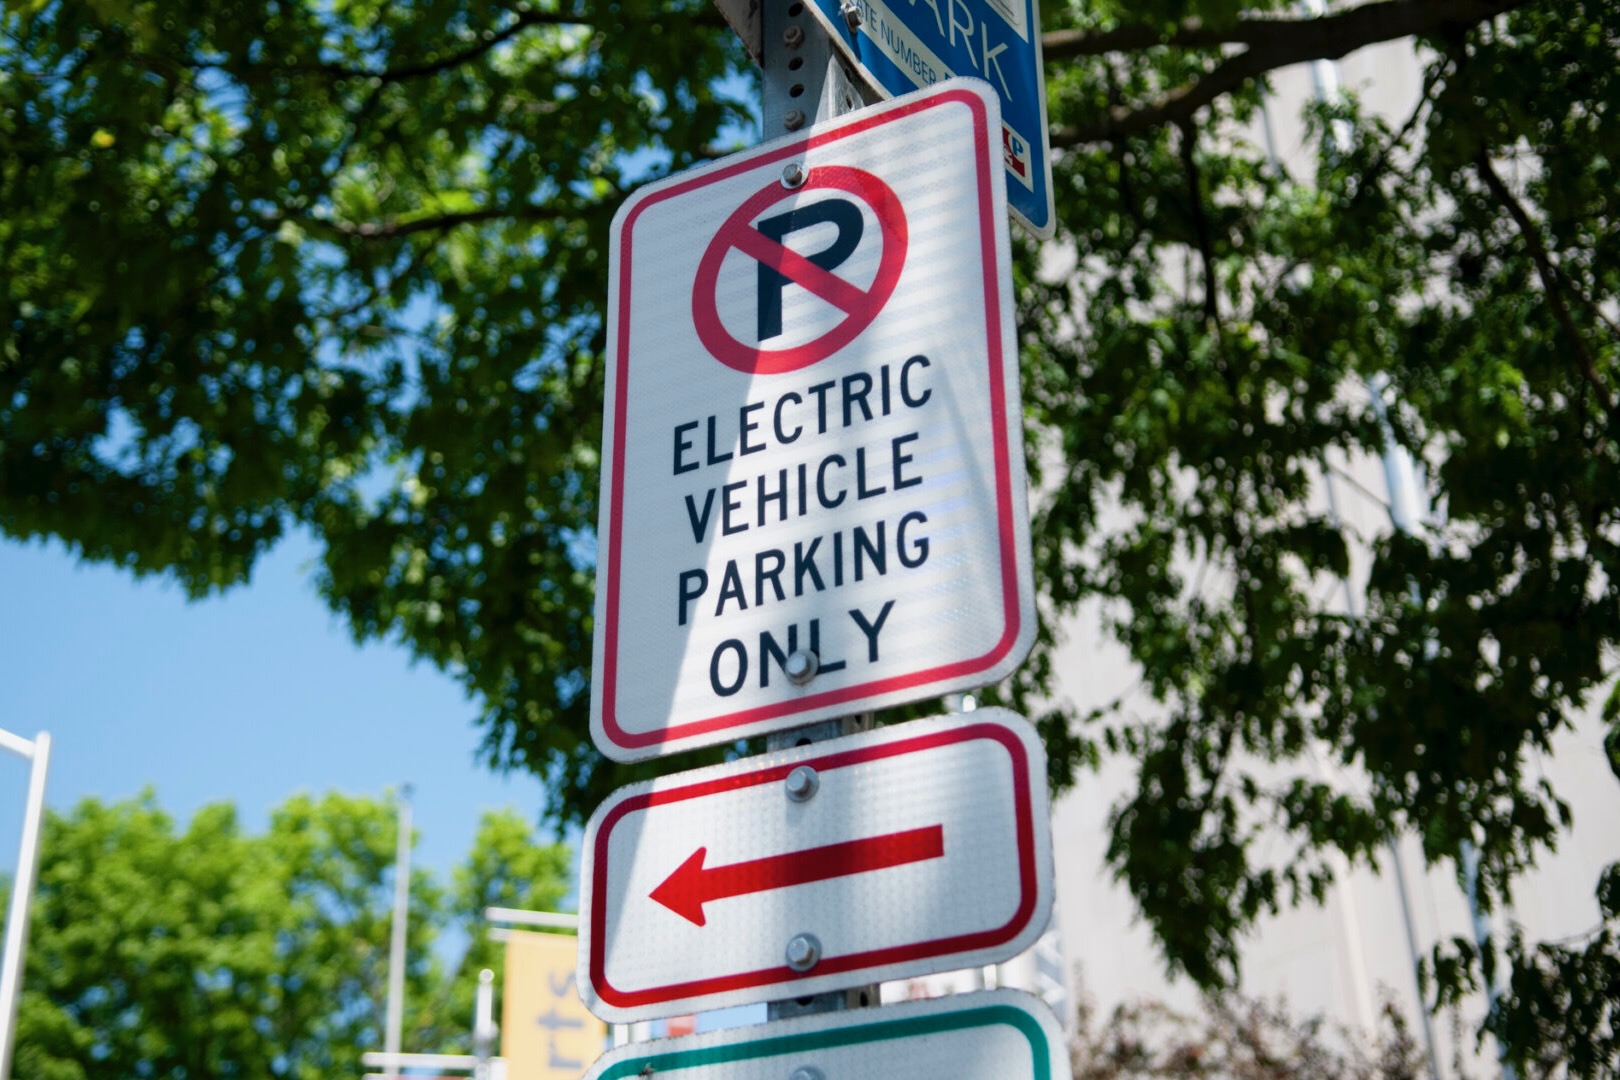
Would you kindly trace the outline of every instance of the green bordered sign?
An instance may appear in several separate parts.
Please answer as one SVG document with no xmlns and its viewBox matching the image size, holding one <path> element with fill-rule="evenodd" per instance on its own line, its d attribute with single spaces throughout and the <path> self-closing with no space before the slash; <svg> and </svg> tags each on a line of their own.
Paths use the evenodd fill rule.
<svg viewBox="0 0 1620 1080">
<path fill-rule="evenodd" d="M 1069 1080 L 1072 1076 L 1061 1029 L 1049 1010 L 1033 996 L 1014 990 L 996 990 L 881 1007 L 818 1015 L 673 1039 L 628 1045 L 609 1052 L 588 1073 L 584 1080 L 623 1080 L 651 1076 L 666 1080 L 779 1080 L 798 1075 L 857 1080 Z"/>
</svg>

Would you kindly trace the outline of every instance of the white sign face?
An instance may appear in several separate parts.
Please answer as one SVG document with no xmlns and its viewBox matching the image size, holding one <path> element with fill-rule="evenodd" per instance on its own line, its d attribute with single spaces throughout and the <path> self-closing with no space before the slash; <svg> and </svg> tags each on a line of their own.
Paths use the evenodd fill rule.
<svg viewBox="0 0 1620 1080">
<path fill-rule="evenodd" d="M 622 1022 L 787 998 L 1005 960 L 1029 947 L 1046 928 L 1051 904 L 1051 862 L 1044 752 L 1031 725 L 1009 710 L 987 709 L 943 718 L 920 720 L 628 786 L 611 795 L 590 819 L 583 841 L 579 989 L 588 1009 L 607 1021 Z"/>
<path fill-rule="evenodd" d="M 955 80 L 641 190 L 615 218 L 592 684 L 592 731 L 599 749 L 618 760 L 635 760 L 988 684 L 1012 672 L 1027 653 L 1035 631 L 1004 183 L 989 148 L 1001 135 L 995 98 L 979 82 Z M 787 675 L 811 653 L 818 663 L 806 682 Z"/>
<path fill-rule="evenodd" d="M 679 1038 L 636 1043 L 612 1050 L 600 1059 L 584 1080 L 637 1080 L 649 1076 L 679 1080 L 786 1080 L 803 1068 L 817 1071 L 805 1074 L 847 1080 L 1069 1080 L 1073 1077 L 1062 1030 L 1048 1008 L 1030 995 L 1012 990 L 995 990 L 881 1007 L 803 1017 Z"/>
</svg>

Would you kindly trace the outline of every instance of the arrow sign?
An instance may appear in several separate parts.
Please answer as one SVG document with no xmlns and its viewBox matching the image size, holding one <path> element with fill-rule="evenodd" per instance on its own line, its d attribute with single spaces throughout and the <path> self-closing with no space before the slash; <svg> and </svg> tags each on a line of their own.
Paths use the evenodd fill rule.
<svg viewBox="0 0 1620 1080">
<path fill-rule="evenodd" d="M 706 925 L 703 906 L 706 902 L 874 871 L 941 857 L 944 853 L 943 829 L 937 825 L 706 869 L 704 863 L 708 848 L 700 847 L 650 894 L 651 898 L 696 925 Z"/>
<path fill-rule="evenodd" d="M 609 795 L 588 823 L 582 846 L 579 987 L 587 1006 L 603 1020 L 625 1022 L 834 991 L 858 985 L 999 962 L 1020 953 L 1044 932 L 1051 905 L 1051 857 L 1043 749 L 1029 722 L 1004 709 L 909 722 L 632 785 Z M 815 943 L 814 960 L 788 962 L 808 939 Z M 809 785 L 788 779 L 801 769 L 814 773 Z"/>
</svg>

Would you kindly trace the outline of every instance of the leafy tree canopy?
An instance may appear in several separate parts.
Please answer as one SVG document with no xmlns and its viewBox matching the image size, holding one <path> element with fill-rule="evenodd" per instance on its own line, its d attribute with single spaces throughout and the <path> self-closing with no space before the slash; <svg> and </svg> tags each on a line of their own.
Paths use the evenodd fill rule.
<svg viewBox="0 0 1620 1080">
<path fill-rule="evenodd" d="M 1023 261 L 1024 396 L 1038 499 L 1037 574 L 1049 629 L 1082 603 L 1099 603 L 1162 709 L 1081 716 L 1051 699 L 1052 636 L 1003 693 L 1039 720 L 1059 784 L 1106 752 L 1140 761 L 1139 789 L 1116 809 L 1110 859 L 1157 933 L 1169 964 L 1208 986 L 1234 979 L 1242 935 L 1267 911 L 1324 894 L 1332 848 L 1369 862 L 1393 834 L 1415 833 L 1436 863 L 1477 844 L 1482 901 L 1499 908 L 1517 877 L 1568 828 L 1568 808 L 1532 764 L 1608 682 L 1620 625 L 1616 581 L 1620 140 L 1620 0 L 1345 0 L 1318 18 L 1283 0 L 1070 0 L 1043 11 L 1062 259 Z M 632 185 L 721 151 L 747 119 L 746 61 L 705 0 L 541 0 L 216 4 L 193 0 L 29 0 L 0 18 L 0 528 L 13 537 L 59 536 L 85 557 L 175 577 L 197 594 L 246 580 L 256 557 L 290 528 L 310 529 L 325 552 L 319 587 L 359 636 L 392 638 L 461 677 L 482 708 L 490 760 L 545 776 L 560 814 L 577 816 L 638 770 L 603 765 L 585 735 L 607 221 Z M 1497 1023 L 1516 1056 L 1549 1039 L 1587 1073 L 1616 1063 L 1616 890 L 1610 872 L 1594 937 L 1555 945 L 1515 939 L 1500 956 L 1447 942 L 1429 965 L 1438 1001 L 1506 972 Z M 1311 108 L 1313 167 L 1294 176 L 1243 135 L 1278 67 L 1399 41 L 1425 72 L 1416 110 L 1388 121 L 1345 99 Z M 1364 602 L 1348 617 L 1315 600 L 1349 565 L 1350 537 L 1312 497 L 1316 476 L 1395 440 L 1428 464 L 1426 494 L 1439 513 L 1421 537 L 1378 534 Z M 1364 793 L 1332 789 L 1304 764 L 1314 750 L 1365 776 Z"/>
<path fill-rule="evenodd" d="M 276 810 L 264 835 L 245 834 L 229 804 L 205 806 L 183 831 L 147 797 L 110 806 L 88 799 L 68 814 L 47 816 L 16 1040 L 15 1075 L 47 1080 L 117 1077 L 239 1077 L 245 1080 L 306 1080 L 359 1073 L 361 1052 L 382 1049 L 398 821 L 392 803 L 367 798 L 295 796 Z M 502 969 L 503 953 L 483 934 L 482 909 L 488 903 L 553 911 L 569 890 L 569 854 L 565 846 L 537 843 L 530 827 L 510 812 L 485 814 L 470 854 L 448 884 L 419 869 L 412 872 L 404 1042 L 408 1049 L 468 1053 L 478 971 Z M 447 968 L 434 942 L 447 929 L 468 936 L 460 962 Z"/>
</svg>

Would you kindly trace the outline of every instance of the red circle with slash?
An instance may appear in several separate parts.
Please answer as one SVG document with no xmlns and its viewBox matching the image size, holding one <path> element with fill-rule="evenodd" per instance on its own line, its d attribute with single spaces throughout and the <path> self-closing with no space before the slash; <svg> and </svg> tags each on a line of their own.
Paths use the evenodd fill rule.
<svg viewBox="0 0 1620 1080">
<path fill-rule="evenodd" d="M 707 350 L 730 369 L 753 374 L 779 374 L 806 368 L 843 348 L 872 323 L 894 291 L 902 268 L 909 239 L 905 215 L 898 196 L 884 181 L 866 171 L 846 166 L 821 166 L 811 170 L 803 185 L 788 192 L 774 180 L 739 206 L 722 225 L 699 261 L 691 307 L 697 334 Z M 879 224 L 882 247 L 876 274 L 869 288 L 861 289 L 760 231 L 753 223 L 773 206 L 815 190 L 841 191 L 854 196 L 871 207 Z M 732 249 L 769 268 L 845 313 L 834 328 L 807 342 L 779 349 L 739 341 L 723 324 L 716 307 L 720 268 Z"/>
</svg>

